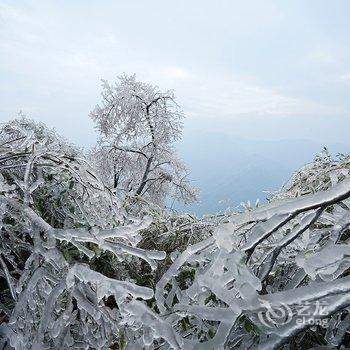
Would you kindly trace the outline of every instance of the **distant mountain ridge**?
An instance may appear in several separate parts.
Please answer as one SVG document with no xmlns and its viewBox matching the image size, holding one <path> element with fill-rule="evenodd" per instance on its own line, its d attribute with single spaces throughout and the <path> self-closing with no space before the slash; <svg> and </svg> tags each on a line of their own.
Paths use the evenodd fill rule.
<svg viewBox="0 0 350 350">
<path fill-rule="evenodd" d="M 332 153 L 347 152 L 346 146 L 340 144 L 326 145 L 306 140 L 284 140 L 276 141 L 252 140 L 216 133 L 187 133 L 177 147 L 181 158 L 185 161 L 190 171 L 190 177 L 194 184 L 200 191 L 200 202 L 184 207 L 176 207 L 177 210 L 193 213 L 200 216 L 209 213 L 223 212 L 228 207 L 234 207 L 249 200 L 254 203 L 258 199 L 263 202 L 267 195 L 264 191 L 271 191 L 279 189 L 290 177 L 292 173 L 305 164 L 312 161 L 316 155 L 321 152 L 323 147 L 327 146 Z"/>
</svg>

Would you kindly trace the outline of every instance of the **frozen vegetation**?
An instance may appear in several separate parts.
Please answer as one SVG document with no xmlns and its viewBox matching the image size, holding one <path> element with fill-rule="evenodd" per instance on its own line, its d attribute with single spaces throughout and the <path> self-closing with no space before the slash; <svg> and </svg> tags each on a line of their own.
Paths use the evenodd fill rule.
<svg viewBox="0 0 350 350">
<path fill-rule="evenodd" d="M 22 118 L 3 125 L 0 131 L 0 207 L 1 225 L 0 260 L 0 349 L 227 349 L 341 349 L 350 345 L 350 249 L 349 245 L 350 231 L 350 156 L 340 154 L 334 159 L 325 150 L 311 163 L 296 172 L 281 190 L 271 194 L 267 205 L 247 205 L 240 211 L 198 218 L 170 211 L 165 205 L 173 200 L 188 202 L 196 200 L 197 194 L 188 181 L 186 168 L 177 157 L 173 144 L 181 135 L 183 115 L 171 91 L 164 93 L 150 85 L 137 82 L 134 76 L 122 76 L 115 85 L 103 84 L 102 102 L 91 114 L 101 135 L 95 148 L 87 153 L 63 139 L 45 126 Z M 327 305 L 324 309 L 307 313 L 300 323 L 299 306 Z"/>
</svg>

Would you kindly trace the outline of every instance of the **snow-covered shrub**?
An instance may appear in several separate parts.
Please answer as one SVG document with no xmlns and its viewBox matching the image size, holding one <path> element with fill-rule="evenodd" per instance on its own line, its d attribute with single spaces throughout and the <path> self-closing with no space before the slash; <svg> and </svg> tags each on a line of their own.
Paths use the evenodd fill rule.
<svg viewBox="0 0 350 350">
<path fill-rule="evenodd" d="M 146 251 L 136 246 L 142 239 L 140 231 L 148 227 L 151 222 L 149 218 L 133 218 L 121 209 L 118 200 L 97 176 L 80 151 L 71 146 L 41 125 L 22 119 L 7 124 L 0 130 L 1 166 L 0 208 L 1 224 L 0 258 L 1 270 L 1 326 L 2 346 L 19 349 L 40 348 L 104 348 L 127 339 L 133 339 L 140 327 L 140 322 L 137 313 L 146 307 L 142 302 L 153 297 L 153 289 L 135 285 L 127 275 L 120 276 L 122 281 L 112 277 L 119 273 L 118 262 L 133 256 L 143 259 L 155 270 L 158 259 L 164 259 L 165 253 L 152 250 Z M 102 266 L 108 273 L 108 277 L 97 270 Z M 137 312 L 132 311 L 135 305 L 141 305 Z"/>
<path fill-rule="evenodd" d="M 320 154 L 315 157 L 314 161 L 304 166 L 293 174 L 287 183 L 283 186 L 281 190 L 276 192 L 271 195 L 270 201 L 281 199 L 297 197 L 302 195 L 309 194 L 328 189 L 349 176 L 350 172 L 350 154 L 337 154 L 334 158 L 329 152 L 327 148 L 325 147 Z"/>
<path fill-rule="evenodd" d="M 347 171 L 347 156 L 335 161 L 324 159 L 302 170 L 302 182 L 295 181 L 268 204 L 244 212 L 218 217 L 206 217 L 200 220 L 190 216 L 166 213 L 141 197 L 137 214 L 118 200 L 116 193 L 106 186 L 89 163 L 81 150 L 69 144 L 47 128 L 27 120 L 18 120 L 5 125 L 0 132 L 0 213 L 1 217 L 0 274 L 1 349 L 179 349 L 306 349 L 323 345 L 333 348 L 349 346 L 350 266 L 349 229 L 350 181 Z M 310 311 L 301 320 L 300 309 Z M 304 186 L 298 193 L 297 186 Z"/>
<path fill-rule="evenodd" d="M 350 224 L 350 181 L 348 173 L 349 157 L 342 155 L 335 162 L 328 157 L 318 157 L 315 162 L 296 174 L 302 174 L 303 181 L 299 184 L 301 193 L 296 194 L 298 185 L 296 181 L 277 196 L 267 205 L 225 218 L 215 230 L 213 236 L 187 248 L 161 278 L 156 287 L 157 308 L 177 327 L 177 331 L 183 335 L 180 348 L 216 349 L 231 348 L 247 349 L 252 348 L 268 349 L 287 348 L 306 349 L 319 345 L 327 345 L 331 348 L 349 345 L 350 270 L 349 228 Z M 181 275 L 188 277 L 186 283 L 178 284 Z M 312 188 L 309 194 L 304 194 L 304 188 Z M 306 315 L 300 315 L 300 309 L 306 310 Z M 171 311 L 176 311 L 176 317 Z"/>
<path fill-rule="evenodd" d="M 336 345 L 341 343 L 344 335 L 350 325 L 346 316 L 349 305 L 350 280 L 347 275 L 350 267 L 348 239 L 348 228 L 350 221 L 347 199 L 350 195 L 350 180 L 347 179 L 327 191 L 275 204 L 271 204 L 249 212 L 233 216 L 226 222 L 218 226 L 212 237 L 190 247 L 180 255 L 174 263 L 158 282 L 155 294 L 159 311 L 167 316 L 172 309 L 178 311 L 167 318 L 177 325 L 179 333 L 188 335 L 181 339 L 181 348 L 215 349 L 226 348 L 249 348 L 274 349 L 295 340 L 299 349 L 308 343 L 318 345 L 325 343 Z M 312 314 L 303 323 L 299 323 L 298 307 L 321 303 L 328 305 L 325 314 Z M 278 311 L 285 312 L 284 307 L 290 309 L 290 318 L 280 325 L 271 322 L 269 327 L 263 317 L 277 317 Z M 312 320 L 331 317 L 328 328 L 310 328 Z M 180 287 L 176 277 L 186 272 L 192 272 L 187 285 Z"/>
</svg>

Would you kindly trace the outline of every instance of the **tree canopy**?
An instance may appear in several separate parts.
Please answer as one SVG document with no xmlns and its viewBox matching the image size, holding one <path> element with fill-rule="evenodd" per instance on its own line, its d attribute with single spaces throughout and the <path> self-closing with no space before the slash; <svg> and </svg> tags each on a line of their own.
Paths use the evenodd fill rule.
<svg viewBox="0 0 350 350">
<path fill-rule="evenodd" d="M 184 114 L 176 102 L 173 91 L 161 92 L 158 87 L 137 81 L 135 75 L 130 76 L 122 75 L 115 84 L 111 85 L 103 80 L 102 101 L 90 114 L 91 118 L 96 122 L 96 128 L 100 134 L 100 139 L 93 153 L 94 160 L 98 162 L 103 178 L 123 196 L 143 196 L 155 203 L 164 206 L 167 202 L 171 198 L 187 203 L 197 200 L 196 192 L 190 185 L 188 179 L 188 172 L 182 161 L 177 158 L 173 143 L 181 137 Z"/>
</svg>

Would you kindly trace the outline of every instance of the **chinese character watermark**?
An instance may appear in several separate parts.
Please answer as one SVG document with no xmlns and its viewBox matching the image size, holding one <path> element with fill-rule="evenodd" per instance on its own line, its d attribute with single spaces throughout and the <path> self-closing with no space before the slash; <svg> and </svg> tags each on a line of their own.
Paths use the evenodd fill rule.
<svg viewBox="0 0 350 350">
<path fill-rule="evenodd" d="M 258 319 L 263 325 L 269 328 L 276 328 L 287 324 L 293 321 L 297 324 L 302 325 L 319 326 L 326 327 L 328 322 L 327 318 L 328 312 L 328 305 L 326 302 L 317 300 L 318 301 L 310 302 L 306 301 L 290 306 L 285 303 L 280 303 L 277 305 L 272 305 L 267 301 L 261 301 L 262 310 L 258 312 Z"/>
</svg>

